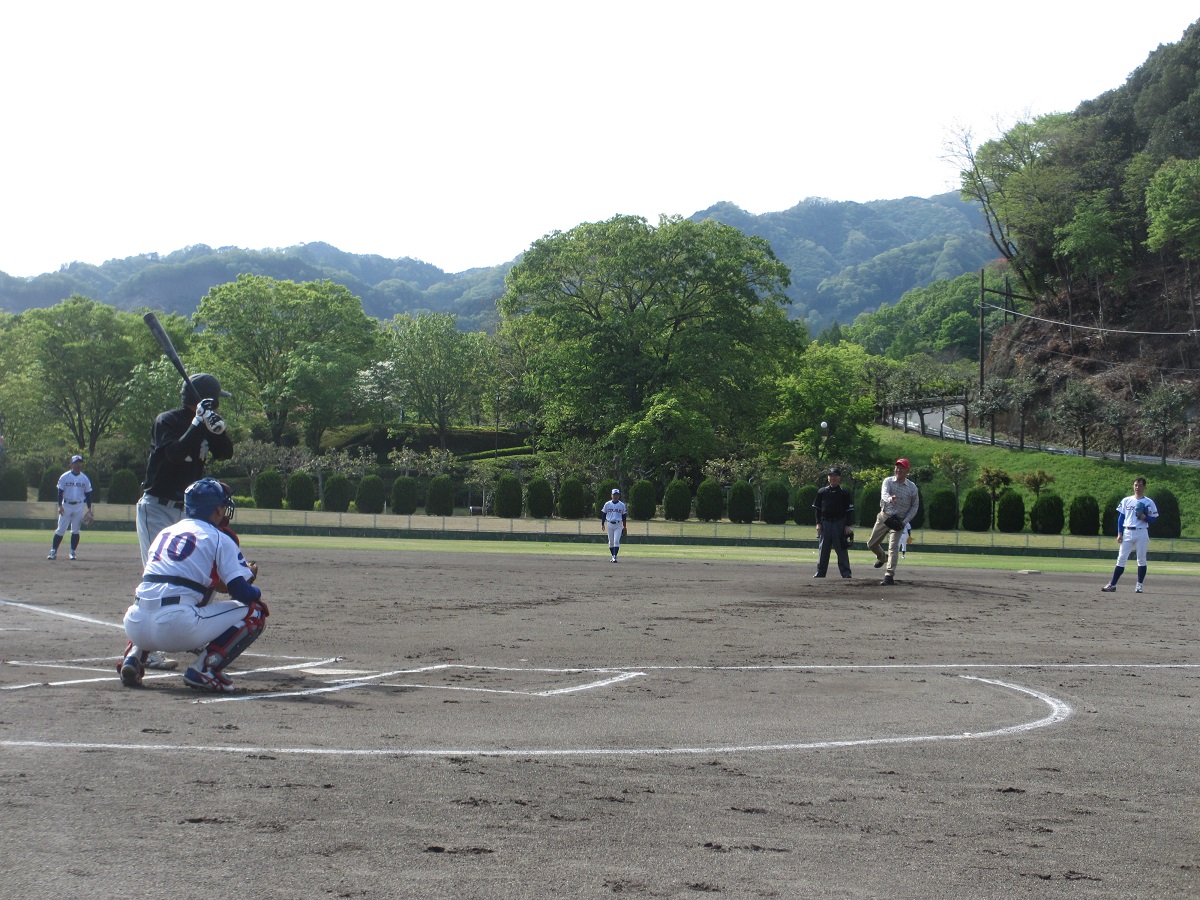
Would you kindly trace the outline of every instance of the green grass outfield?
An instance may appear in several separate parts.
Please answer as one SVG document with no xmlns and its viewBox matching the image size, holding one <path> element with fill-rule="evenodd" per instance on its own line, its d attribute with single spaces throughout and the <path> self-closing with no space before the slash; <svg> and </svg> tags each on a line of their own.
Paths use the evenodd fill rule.
<svg viewBox="0 0 1200 900">
<path fill-rule="evenodd" d="M 243 538 L 247 547 L 272 547 L 320 550 L 418 552 L 454 552 L 553 556 L 576 559 L 590 558 L 608 564 L 604 537 L 598 534 L 594 543 L 523 540 L 384 538 L 257 534 Z M 956 569 L 988 569 L 1018 571 L 1072 572 L 1109 575 L 1116 557 L 1115 543 L 1110 559 L 1093 559 L 1074 557 L 993 555 L 985 552 L 957 553 L 932 553 L 913 548 L 900 565 Z M 815 565 L 817 554 L 815 548 L 723 545 L 693 546 L 678 544 L 639 544 L 633 539 L 623 544 L 621 560 L 630 564 L 649 559 L 673 560 L 759 562 L 794 564 L 807 570 Z M 127 532 L 87 531 L 79 552 L 86 560 L 86 544 L 137 546 L 136 536 Z M 0 529 L 0 542 L 36 545 L 39 553 L 49 545 L 46 530 Z M 1152 574 L 1200 575 L 1200 563 L 1156 561 L 1152 542 L 1149 567 Z M 864 578 L 872 575 L 873 556 L 864 550 L 851 551 L 851 566 Z"/>
</svg>

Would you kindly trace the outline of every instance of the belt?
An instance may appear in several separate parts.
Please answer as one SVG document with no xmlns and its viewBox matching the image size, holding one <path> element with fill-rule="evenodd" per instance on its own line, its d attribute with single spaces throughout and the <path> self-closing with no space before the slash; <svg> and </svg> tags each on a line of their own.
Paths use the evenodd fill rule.
<svg viewBox="0 0 1200 900">
<path fill-rule="evenodd" d="M 85 501 L 79 500 L 81 501 L 65 501 L 63 502 L 69 505 L 77 505 L 84 502 Z"/>
<path fill-rule="evenodd" d="M 160 608 L 167 606 L 181 604 L 181 596 L 168 596 L 157 600 Z M 143 604 L 148 604 L 152 602 L 153 598 L 137 598 L 137 606 L 143 606 Z"/>
<path fill-rule="evenodd" d="M 182 577 L 167 575 L 144 575 L 142 580 L 144 584 L 167 584 L 187 588 L 201 594 L 205 594 L 209 587 L 198 582 Z"/>
<path fill-rule="evenodd" d="M 143 495 L 145 499 L 156 502 L 161 505 L 167 506 L 176 509 L 182 510 L 185 507 L 183 502 L 155 496 L 147 493 Z"/>
</svg>

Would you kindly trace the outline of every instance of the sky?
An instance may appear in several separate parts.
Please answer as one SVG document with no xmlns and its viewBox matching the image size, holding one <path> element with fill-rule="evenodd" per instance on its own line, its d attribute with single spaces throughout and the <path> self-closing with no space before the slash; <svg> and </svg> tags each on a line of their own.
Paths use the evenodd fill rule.
<svg viewBox="0 0 1200 900">
<path fill-rule="evenodd" d="M 8 3 L 0 13 L 0 135 L 0 272 L 30 277 L 75 261 L 91 263 L 202 244 L 266 250 L 321 240 L 348 252 L 420 259 L 452 273 L 507 262 L 546 234 L 621 214 L 686 216 L 725 200 L 755 214 L 790 208 L 808 197 L 857 201 L 933 195 L 957 189 L 957 171 L 945 147 L 966 130 L 980 144 L 1023 116 L 1065 111 L 1118 86 L 1161 44 L 1174 43 L 1200 14 L 1194 0 L 1064 2 L 1047 0 L 820 3 L 779 0 L 422 0 L 212 0 L 203 4 L 60 0 L 54 3 Z"/>
</svg>

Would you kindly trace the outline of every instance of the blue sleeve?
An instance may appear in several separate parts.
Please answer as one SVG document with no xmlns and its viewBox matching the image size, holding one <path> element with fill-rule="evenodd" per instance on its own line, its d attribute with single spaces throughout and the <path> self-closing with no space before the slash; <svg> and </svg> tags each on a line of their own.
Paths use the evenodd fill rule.
<svg viewBox="0 0 1200 900">
<path fill-rule="evenodd" d="M 57 500 L 59 505 L 62 505 L 64 496 L 64 491 L 60 488 L 57 492 Z"/>
<path fill-rule="evenodd" d="M 261 590 L 253 585 L 249 584 L 243 576 L 239 576 L 227 584 L 230 595 L 235 599 L 244 603 L 248 603 L 252 601 L 257 600 L 261 597 Z"/>
<path fill-rule="evenodd" d="M 85 500 L 88 506 L 90 507 L 93 501 L 92 499 L 93 495 L 93 491 L 89 491 L 85 493 Z"/>
<path fill-rule="evenodd" d="M 1117 519 L 1117 529 L 1118 535 L 1123 529 L 1124 525 L 1125 515 L 1123 511 L 1119 511 Z"/>
</svg>

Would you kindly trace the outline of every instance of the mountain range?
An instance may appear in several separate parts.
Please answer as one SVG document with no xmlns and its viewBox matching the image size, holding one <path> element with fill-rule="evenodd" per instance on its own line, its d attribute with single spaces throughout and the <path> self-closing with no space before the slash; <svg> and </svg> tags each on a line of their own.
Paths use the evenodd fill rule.
<svg viewBox="0 0 1200 900">
<path fill-rule="evenodd" d="M 23 279 L 0 272 L 0 309 L 12 313 L 51 306 L 76 293 L 121 309 L 147 309 L 190 316 L 209 289 L 247 273 L 294 281 L 333 280 L 360 296 L 367 314 L 384 320 L 401 313 L 448 312 L 455 314 L 464 330 L 491 330 L 496 324 L 496 300 L 503 294 L 507 272 L 518 260 L 452 274 L 416 259 L 353 254 L 319 241 L 281 249 L 260 250 L 194 245 L 165 255 L 149 254 L 107 261 L 99 266 L 73 262 L 55 272 Z M 978 269 L 996 257 L 982 213 L 953 192 L 928 198 L 911 197 L 861 203 L 809 198 L 787 210 L 755 215 L 725 201 L 693 215 L 694 220 L 713 219 L 766 239 L 792 273 L 790 316 L 805 319 L 812 331 L 835 321 L 848 324 L 859 314 L 896 301 L 907 291 Z"/>
</svg>

